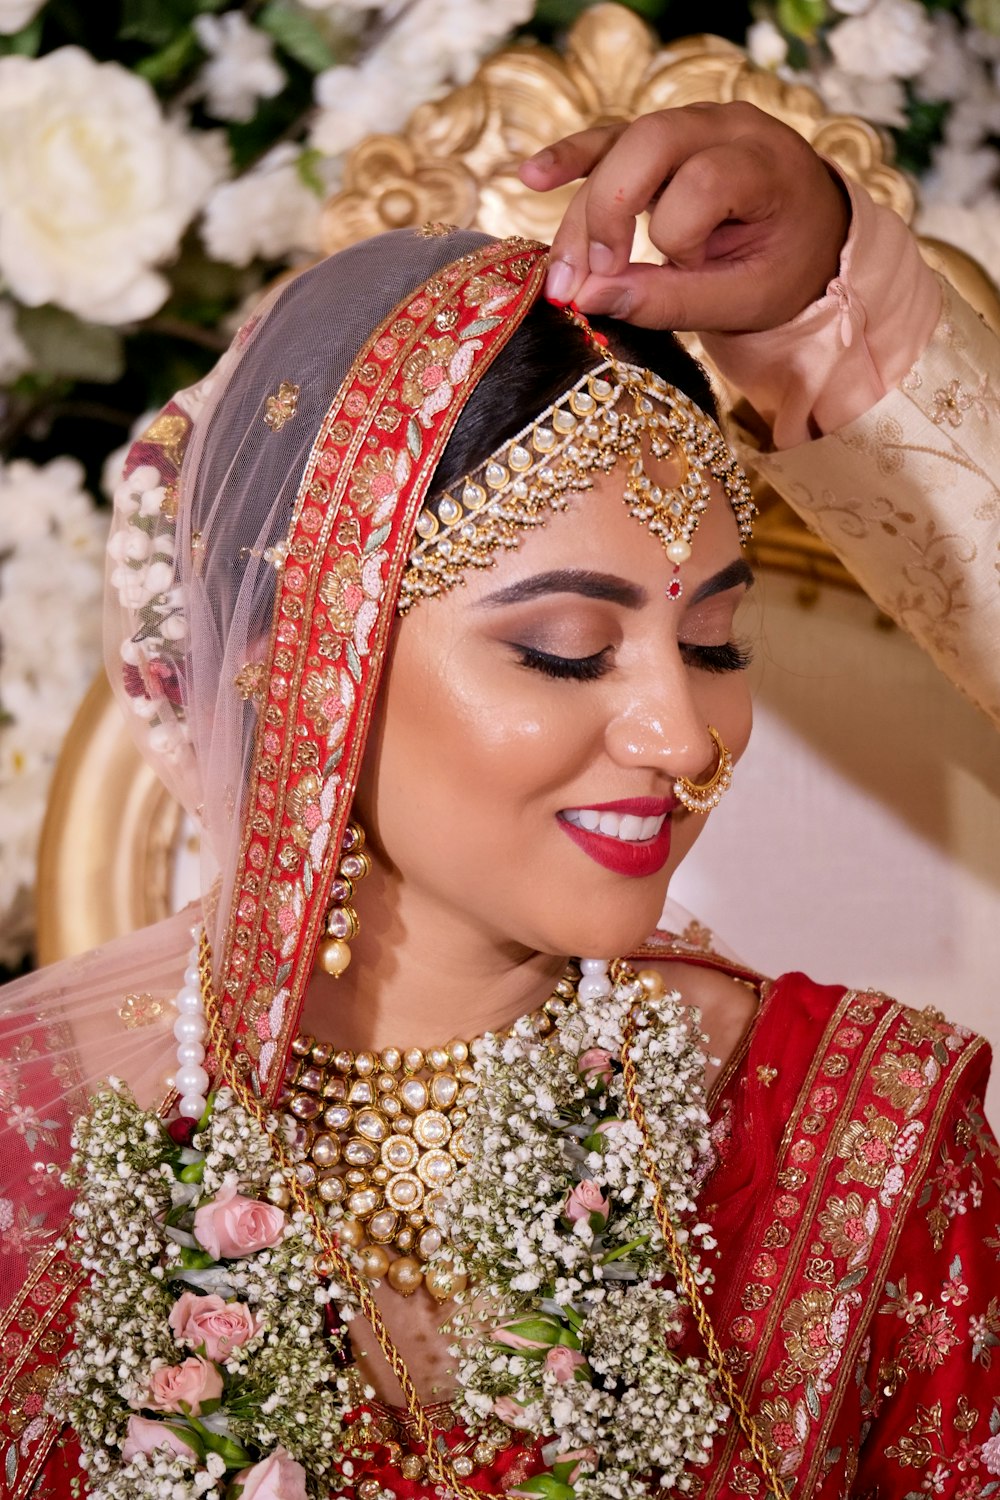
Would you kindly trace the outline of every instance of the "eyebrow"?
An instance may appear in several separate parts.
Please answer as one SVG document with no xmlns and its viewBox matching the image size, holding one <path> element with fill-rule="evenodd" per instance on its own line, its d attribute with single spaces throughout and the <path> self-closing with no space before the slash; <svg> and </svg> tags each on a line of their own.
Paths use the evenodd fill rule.
<svg viewBox="0 0 1000 1500">
<path fill-rule="evenodd" d="M 512 605 L 530 601 L 551 593 L 574 593 L 583 597 L 614 603 L 629 609 L 638 609 L 648 602 L 649 595 L 645 589 L 615 575 L 579 569 L 550 570 L 515 582 L 485 596 L 476 603 L 476 608 Z M 751 587 L 754 582 L 754 573 L 744 558 L 738 558 L 702 583 L 692 595 L 690 603 L 695 604 L 709 597 L 740 585 Z"/>
<path fill-rule="evenodd" d="M 700 585 L 694 592 L 689 602 L 696 604 L 711 596 L 741 585 L 748 589 L 754 586 L 755 576 L 749 564 L 743 557 L 736 559 Z"/>
<path fill-rule="evenodd" d="M 638 609 L 648 601 L 648 595 L 645 589 L 615 575 L 578 569 L 548 571 L 515 582 L 491 593 L 478 601 L 477 607 L 515 604 L 533 600 L 549 593 L 574 593 L 587 598 L 612 602 L 630 609 Z"/>
</svg>

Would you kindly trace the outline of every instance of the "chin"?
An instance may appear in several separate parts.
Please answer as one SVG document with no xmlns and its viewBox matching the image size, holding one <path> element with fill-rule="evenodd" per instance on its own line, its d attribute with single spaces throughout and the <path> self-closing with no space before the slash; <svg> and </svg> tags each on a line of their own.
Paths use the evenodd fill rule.
<svg viewBox="0 0 1000 1500">
<path fill-rule="evenodd" d="M 559 941 L 547 946 L 554 953 L 580 958 L 586 957 L 611 959 L 626 956 L 641 947 L 656 929 L 665 899 L 665 893 L 645 911 L 643 903 L 636 903 L 636 909 L 611 915 L 606 910 L 594 914 L 594 921 L 588 924 L 581 916 L 566 926 Z"/>
</svg>

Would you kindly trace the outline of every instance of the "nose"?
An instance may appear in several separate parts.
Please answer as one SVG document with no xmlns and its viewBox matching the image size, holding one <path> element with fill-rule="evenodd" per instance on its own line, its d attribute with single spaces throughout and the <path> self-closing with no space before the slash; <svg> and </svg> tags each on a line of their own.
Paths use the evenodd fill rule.
<svg viewBox="0 0 1000 1500">
<path fill-rule="evenodd" d="M 708 731 L 708 715 L 700 707 L 681 662 L 671 671 L 660 658 L 656 669 L 644 674 L 642 683 L 633 683 L 626 699 L 608 723 L 605 736 L 607 752 L 617 764 L 632 768 L 647 766 L 670 778 L 685 776 L 697 782 L 715 766 L 716 747 Z"/>
</svg>

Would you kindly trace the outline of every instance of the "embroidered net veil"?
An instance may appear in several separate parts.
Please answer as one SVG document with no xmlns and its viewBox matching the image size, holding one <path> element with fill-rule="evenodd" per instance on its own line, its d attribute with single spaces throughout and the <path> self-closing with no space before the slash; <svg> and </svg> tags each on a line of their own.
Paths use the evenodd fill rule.
<svg viewBox="0 0 1000 1500">
<path fill-rule="evenodd" d="M 111 533 L 106 629 L 108 673 L 142 752 L 202 829 L 202 901 L 175 917 L 10 985 L 0 1003 L 0 1307 L 14 1299 L 35 1256 L 62 1229 L 69 1204 L 57 1174 L 68 1158 L 71 1121 L 100 1080 L 117 1074 L 146 1106 L 162 1098 L 173 1060 L 173 997 L 187 962 L 193 924 L 205 921 L 227 1026 L 255 1087 L 272 1091 L 321 931 L 324 905 L 349 808 L 416 516 L 469 391 L 535 302 L 545 273 L 544 247 L 468 233 L 385 235 L 334 256 L 271 292 L 208 378 L 171 401 L 129 453 Z M 577 369 L 596 367 L 600 351 L 583 349 Z M 538 411 L 567 388 L 539 390 Z M 486 450 L 514 435 L 493 432 Z"/>
</svg>

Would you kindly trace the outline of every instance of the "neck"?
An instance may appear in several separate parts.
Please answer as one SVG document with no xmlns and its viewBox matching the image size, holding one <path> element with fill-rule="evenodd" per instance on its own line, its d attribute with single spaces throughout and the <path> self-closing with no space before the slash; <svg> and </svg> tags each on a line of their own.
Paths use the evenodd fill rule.
<svg viewBox="0 0 1000 1500">
<path fill-rule="evenodd" d="M 500 1029 L 545 1002 L 565 968 L 566 957 L 537 952 L 476 928 L 465 913 L 454 912 L 402 887 L 396 875 L 377 864 L 364 883 L 360 904 L 361 930 L 351 944 L 352 964 L 338 980 L 316 969 L 308 987 L 300 1027 L 345 1049 L 378 1051 L 387 1046 L 424 1048 L 456 1039 L 470 1040 L 486 1031 Z"/>
</svg>

